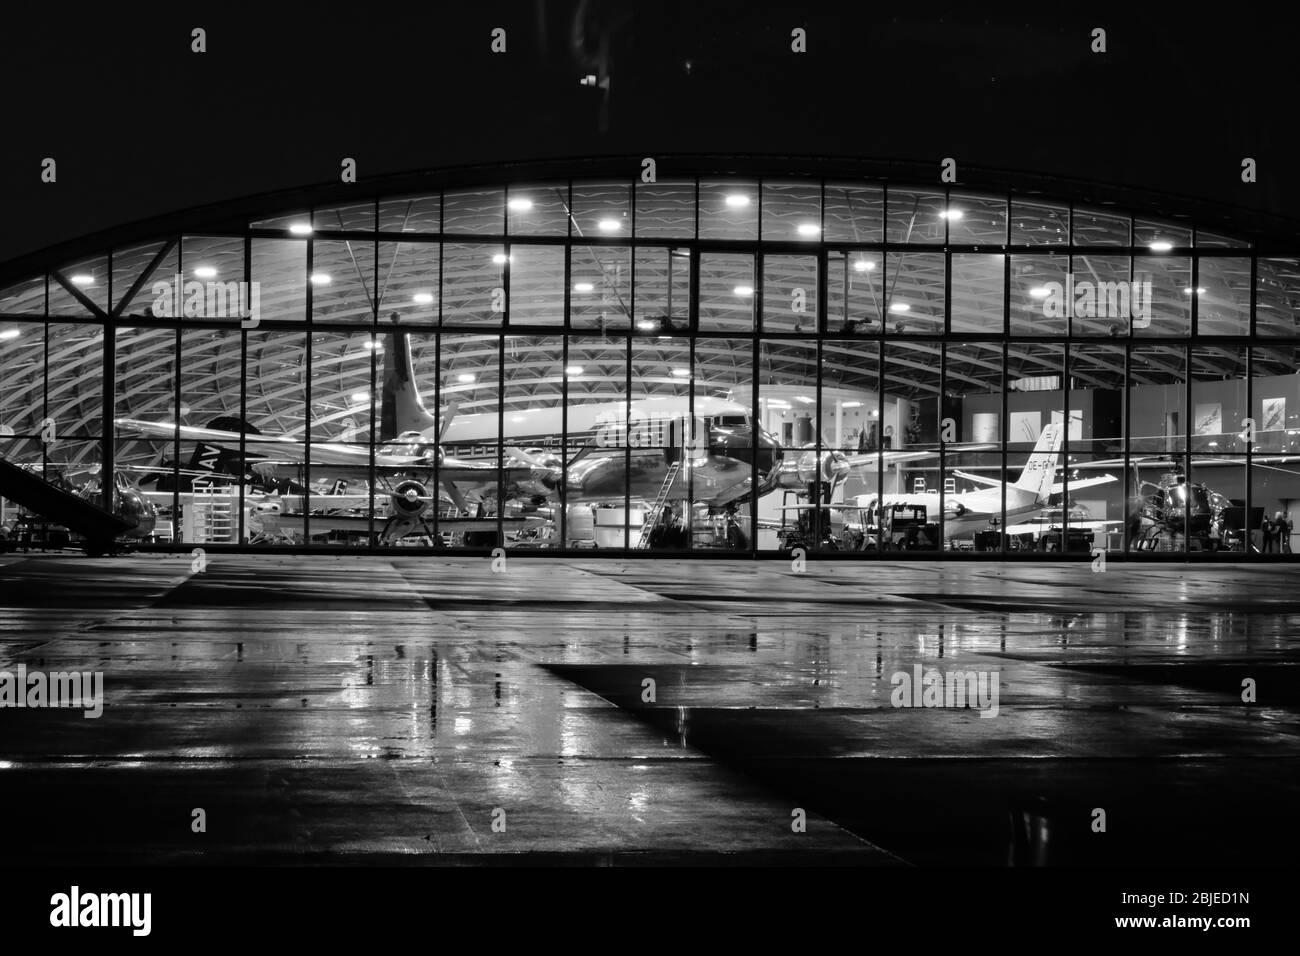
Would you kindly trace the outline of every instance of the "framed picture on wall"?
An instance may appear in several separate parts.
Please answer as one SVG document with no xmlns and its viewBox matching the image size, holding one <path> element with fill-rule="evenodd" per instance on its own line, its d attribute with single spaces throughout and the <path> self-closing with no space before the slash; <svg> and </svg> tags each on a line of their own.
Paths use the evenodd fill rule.
<svg viewBox="0 0 1300 956">
<path fill-rule="evenodd" d="M 1014 411 L 1009 413 L 1009 430 L 1008 441 L 1012 443 L 1035 443 L 1040 436 L 1042 424 L 1040 411 Z"/>
<path fill-rule="evenodd" d="M 1277 397 L 1275 398 L 1263 398 L 1262 403 L 1262 421 L 1261 430 L 1281 430 L 1285 428 L 1286 414 L 1286 397 Z"/>
<path fill-rule="evenodd" d="M 1222 405 L 1218 403 L 1207 403 L 1195 405 L 1195 435 L 1217 435 L 1222 433 Z"/>
</svg>

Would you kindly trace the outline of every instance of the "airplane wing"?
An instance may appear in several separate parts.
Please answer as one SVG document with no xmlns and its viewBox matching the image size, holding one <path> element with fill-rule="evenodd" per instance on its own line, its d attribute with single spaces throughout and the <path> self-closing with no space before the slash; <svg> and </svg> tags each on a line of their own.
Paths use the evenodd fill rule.
<svg viewBox="0 0 1300 956">
<path fill-rule="evenodd" d="M 1060 521 L 1041 521 L 1043 522 L 1024 523 L 1008 526 L 1003 530 L 1007 534 L 1013 535 L 1032 534 L 1039 534 L 1051 531 L 1060 531 L 1062 527 Z M 1123 521 L 1117 519 L 1109 520 L 1071 520 L 1068 527 L 1072 530 L 1086 529 L 1098 533 L 1106 533 L 1111 526 L 1122 525 Z"/>
<path fill-rule="evenodd" d="M 1118 480 L 1115 476 L 1110 475 L 1106 475 L 1095 478 L 1072 480 L 1068 482 L 1070 492 L 1087 487 L 1115 482 Z M 1065 492 L 1065 483 L 1054 483 L 1050 489 L 1052 494 L 1060 494 Z"/>
<path fill-rule="evenodd" d="M 851 455 L 846 456 L 847 463 L 852 467 L 861 468 L 881 465 L 886 466 L 938 456 L 938 451 L 918 451 L 889 451 Z"/>
<path fill-rule="evenodd" d="M 967 472 L 953 470 L 953 475 L 967 480 L 993 487 L 1001 487 L 1005 482 L 973 474 Z"/>
<path fill-rule="evenodd" d="M 304 443 L 281 438 L 277 439 L 201 427 L 120 419 L 114 423 L 120 433 L 146 438 L 171 441 L 176 439 L 199 442 L 238 451 L 242 439 L 247 455 L 272 463 L 324 465 L 340 465 L 365 468 L 370 464 L 370 450 L 364 446 L 325 442 L 312 443 L 310 447 L 310 462 L 305 462 Z M 375 465 L 382 468 L 430 467 L 432 463 L 425 457 L 376 452 Z"/>
</svg>

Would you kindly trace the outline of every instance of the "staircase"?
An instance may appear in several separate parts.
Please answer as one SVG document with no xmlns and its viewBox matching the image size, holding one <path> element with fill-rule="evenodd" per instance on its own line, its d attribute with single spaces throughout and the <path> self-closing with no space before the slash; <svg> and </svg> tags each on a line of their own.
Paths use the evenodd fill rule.
<svg viewBox="0 0 1300 956">
<path fill-rule="evenodd" d="M 658 525 L 669 497 L 670 491 L 680 469 L 681 461 L 676 461 L 671 464 L 655 500 L 645 517 L 635 548 L 644 549 L 648 547 L 653 529 Z"/>
</svg>

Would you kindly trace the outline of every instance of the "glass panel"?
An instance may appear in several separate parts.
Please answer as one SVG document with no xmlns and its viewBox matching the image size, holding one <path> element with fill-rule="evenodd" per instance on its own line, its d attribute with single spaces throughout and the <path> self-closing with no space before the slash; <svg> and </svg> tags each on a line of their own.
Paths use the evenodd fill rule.
<svg viewBox="0 0 1300 956">
<path fill-rule="evenodd" d="M 631 235 L 631 186 L 624 184 L 609 184 L 575 183 L 573 187 L 573 233 L 574 237 L 628 239 Z"/>
<path fill-rule="evenodd" d="M 754 240 L 758 238 L 758 212 L 759 196 L 757 183 L 752 181 L 732 181 L 728 182 L 701 182 L 699 197 L 699 238 L 707 240 Z"/>
<path fill-rule="evenodd" d="M 506 253 L 502 245 L 494 244 L 448 243 L 443 246 L 442 321 L 450 325 L 502 325 L 506 306 L 505 279 Z"/>
<path fill-rule="evenodd" d="M 1010 229 L 1010 243 L 1018 245 L 1065 245 L 1069 239 L 1070 208 L 1064 204 L 1019 200 L 1013 200 L 1011 206 Z"/>
<path fill-rule="evenodd" d="M 881 434 L 880 417 L 879 343 L 845 340 L 826 340 L 822 346 L 822 406 L 826 447 L 836 453 L 833 458 L 844 471 L 842 494 L 838 497 L 845 508 L 832 510 L 829 520 L 841 526 L 837 534 L 844 549 L 852 551 L 877 551 L 879 542 L 872 509 L 879 496 Z"/>
<path fill-rule="evenodd" d="M 372 201 L 327 207 L 314 210 L 312 221 L 314 229 L 320 230 L 359 231 L 374 232 L 376 220 L 376 204 Z"/>
<path fill-rule="evenodd" d="M 1157 247 L 1163 244 L 1167 244 L 1180 249 L 1191 245 L 1191 231 L 1189 227 L 1166 222 L 1141 219 L 1135 219 L 1133 230 L 1133 246 Z M 1152 251 L 1160 252 L 1160 248 L 1152 248 Z"/>
<path fill-rule="evenodd" d="M 680 435 L 685 449 L 669 448 L 668 459 L 680 453 L 687 463 L 685 497 L 695 505 L 690 514 L 691 542 L 695 549 L 743 551 L 753 547 L 753 528 L 750 499 L 756 466 L 760 488 L 770 485 L 778 464 L 769 444 L 759 444 L 757 461 L 752 426 L 752 393 L 753 345 L 749 339 L 697 340 L 695 354 L 693 410 L 696 423 L 693 430 L 685 426 L 669 434 Z"/>
<path fill-rule="evenodd" d="M 881 415 L 883 451 L 938 451 L 940 432 L 940 381 L 942 344 L 938 341 L 885 342 L 884 395 Z M 887 455 L 881 479 L 881 502 L 873 516 L 883 550 L 939 550 L 945 537 L 941 524 L 945 502 L 938 454 L 899 463 L 890 464 Z"/>
<path fill-rule="evenodd" d="M 1197 321 L 1198 335 L 1249 335 L 1251 259 L 1247 258 L 1216 258 L 1202 257 L 1198 262 L 1197 299 L 1198 310 Z"/>
<path fill-rule="evenodd" d="M 817 259 L 811 256 L 765 256 L 763 262 L 763 330 L 767 332 L 815 332 L 817 324 Z"/>
<path fill-rule="evenodd" d="M 0 378 L 0 438 L 12 436 L 38 436 L 41 430 L 40 422 L 44 415 L 45 358 L 44 354 L 45 330 L 42 323 L 0 322 L 0 369 L 4 370 Z M 0 440 L 0 456 L 7 457 L 13 445 Z"/>
<path fill-rule="evenodd" d="M 1245 348 L 1194 346 L 1191 351 L 1192 397 L 1191 419 L 1192 423 L 1191 452 L 1217 455 L 1232 453 L 1244 455 L 1247 448 L 1247 357 Z"/>
<path fill-rule="evenodd" d="M 1130 282 L 1130 260 L 1128 256 L 1078 255 L 1073 258 L 1072 284 L 1068 288 L 1064 300 L 1070 311 L 1072 333 L 1076 335 L 1126 336 L 1133 316 L 1149 321 L 1151 309 L 1150 296 L 1145 287 L 1137 286 Z"/>
<path fill-rule="evenodd" d="M 562 326 L 564 322 L 564 246 L 539 246 L 512 244 L 511 248 L 509 308 L 511 324 L 520 325 L 532 324 Z"/>
<path fill-rule="evenodd" d="M 504 502 L 502 508 L 505 547 L 534 549 L 555 546 L 558 523 L 538 511 L 545 507 L 547 516 L 560 507 L 562 428 L 562 394 L 565 378 L 563 339 L 557 336 L 506 336 L 504 362 L 504 416 L 502 428 L 504 451 Z M 571 387 L 581 381 L 581 373 L 575 372 L 570 378 Z"/>
<path fill-rule="evenodd" d="M 45 310 L 45 291 L 46 283 L 45 276 L 43 275 L 19 282 L 0 290 L 0 314 L 43 315 Z"/>
<path fill-rule="evenodd" d="M 258 283 L 262 321 L 287 320 L 302 322 L 306 317 L 306 242 L 285 240 L 252 239 L 251 281 Z"/>
<path fill-rule="evenodd" d="M 567 236 L 569 228 L 568 204 L 568 185 L 563 183 L 549 185 L 527 186 L 513 186 L 508 189 L 507 209 L 509 234 L 515 236 Z"/>
<path fill-rule="evenodd" d="M 61 274 L 66 281 L 97 308 L 106 312 L 108 307 L 109 264 L 107 256 L 98 256 L 67 265 L 51 274 L 49 285 L 49 311 L 51 316 L 85 317 L 94 313 L 55 278 L 55 274 Z"/>
<path fill-rule="evenodd" d="M 637 183 L 635 189 L 637 238 L 693 238 L 695 234 L 695 183 L 691 181 L 665 182 L 654 183 Z"/>
<path fill-rule="evenodd" d="M 311 229 L 312 217 L 305 209 L 295 212 L 285 213 L 266 218 L 251 221 L 249 225 L 253 229 L 264 229 L 293 230 L 295 235 L 307 235 Z"/>
<path fill-rule="evenodd" d="M 646 511 L 638 504 L 629 510 L 628 491 L 630 441 L 628 415 L 628 347 L 625 339 L 609 340 L 578 335 L 569 341 L 569 368 L 582 367 L 581 379 L 570 381 L 568 417 L 568 443 L 577 447 L 567 473 L 566 488 L 568 535 L 598 549 L 626 549 L 633 532 L 639 537 Z M 639 397 L 660 393 L 672 379 L 656 344 L 636 344 L 631 372 L 633 394 Z"/>
<path fill-rule="evenodd" d="M 132 285 L 142 275 L 154 258 L 165 246 L 161 241 L 146 244 L 132 246 L 114 251 L 112 255 L 113 271 L 112 283 L 113 287 L 114 307 L 121 304 L 121 300 L 130 290 Z M 166 279 L 171 277 L 161 270 L 149 277 L 150 281 L 154 279 Z M 147 292 L 151 286 L 147 283 L 140 289 Z M 4 311 L 2 302 L 0 304 L 0 311 Z"/>
<path fill-rule="evenodd" d="M 952 255 L 951 278 L 952 300 L 951 331 L 955 333 L 970 332 L 1001 332 L 1004 324 L 1004 280 L 1005 260 L 1002 254 L 959 253 Z"/>
<path fill-rule="evenodd" d="M 684 330 L 689 326 L 690 299 L 690 250 L 685 248 L 648 247 L 638 246 L 635 256 L 635 307 L 638 330 L 645 332 Z M 592 285 L 592 279 L 587 279 L 584 285 Z M 579 291 L 575 279 L 575 295 Z M 665 319 L 671 324 L 671 329 L 665 323 Z M 584 294 L 590 294 L 590 290 L 584 290 Z"/>
<path fill-rule="evenodd" d="M 821 235 L 821 191 L 819 183 L 764 183 L 762 189 L 762 220 L 761 238 L 766 241 L 790 242 L 795 241 L 817 241 Z"/>
<path fill-rule="evenodd" d="M 46 416 L 52 421 L 56 441 L 62 438 L 100 438 L 103 427 L 103 409 L 102 404 L 104 341 L 102 328 L 97 325 L 83 324 L 51 323 L 48 328 Z"/>
<path fill-rule="evenodd" d="M 1188 257 L 1150 256 L 1135 256 L 1133 262 L 1133 285 L 1130 292 L 1133 316 L 1132 325 L 1136 336 L 1186 336 L 1190 334 L 1191 320 L 1191 263 Z M 1138 309 L 1139 298 L 1142 302 L 1142 308 Z"/>
<path fill-rule="evenodd" d="M 832 242 L 877 243 L 883 241 L 884 209 L 884 190 L 880 187 L 828 184 L 825 191 L 825 207 L 824 216 L 825 240 Z"/>
<path fill-rule="evenodd" d="M 400 310 L 400 315 L 422 322 L 436 322 L 439 315 L 440 246 L 435 242 L 406 243 L 380 242 L 378 253 L 378 267 L 379 313 L 382 321 L 386 321 L 395 310 Z"/>
<path fill-rule="evenodd" d="M 887 241 L 892 244 L 920 243 L 943 244 L 946 236 L 946 197 L 942 191 L 897 189 L 891 188 L 887 191 L 888 214 Z"/>
<path fill-rule="evenodd" d="M 1256 291 L 1256 323 L 1255 334 L 1259 336 L 1300 336 L 1300 258 L 1262 258 L 1257 261 Z"/>
<path fill-rule="evenodd" d="M 1251 247 L 1251 243 L 1247 240 L 1210 231 L 1197 229 L 1195 233 L 1194 242 L 1198 248 L 1235 248 L 1246 249 Z"/>
<path fill-rule="evenodd" d="M 354 241 L 316 240 L 313 244 L 313 260 L 311 274 L 313 320 L 319 323 L 342 322 L 369 322 L 373 319 L 372 291 L 375 287 L 375 245 L 369 241 Z"/>
<path fill-rule="evenodd" d="M 372 360 L 375 350 L 366 346 L 372 339 L 369 333 L 329 333 L 315 332 L 312 337 L 312 405 L 311 438 L 313 442 L 355 443 L 368 436 L 372 394 Z M 317 468 L 312 480 L 347 478 L 343 475 L 327 475 Z M 380 386 L 383 374 L 376 374 L 376 388 Z"/>
<path fill-rule="evenodd" d="M 760 425 L 784 450 L 777 486 L 760 498 L 757 508 L 759 521 L 758 546 L 765 550 L 802 548 L 817 549 L 833 546 L 830 538 L 833 533 L 830 510 L 814 511 L 808 505 L 829 504 L 842 485 L 830 483 L 829 460 L 823 461 L 818 447 L 817 386 L 819 352 L 817 343 L 792 340 L 772 340 L 760 342 L 758 366 L 763 371 L 759 382 Z"/>
<path fill-rule="evenodd" d="M 878 332 L 884 290 L 881 252 L 831 250 L 828 254 L 828 296 L 827 333 L 839 335 L 867 334 Z"/>
<path fill-rule="evenodd" d="M 947 219 L 948 231 L 948 243 L 956 245 L 1001 245 L 1007 243 L 1007 202 L 1004 198 L 973 195 L 954 192 L 950 194 Z"/>
<path fill-rule="evenodd" d="M 445 191 L 443 202 L 443 232 L 448 235 L 503 235 L 506 226 L 505 209 L 505 191 L 502 187 L 489 189 Z"/>
<path fill-rule="evenodd" d="M 1001 426 L 1003 394 L 1002 373 L 1002 346 L 998 343 L 951 343 L 946 346 L 944 399 L 939 409 L 938 438 L 943 439 L 945 422 L 951 426 L 951 440 L 943 443 L 943 481 L 942 486 L 945 545 L 953 550 L 999 551 L 1005 545 L 1001 537 L 1003 496 L 999 487 L 988 482 L 1002 480 Z"/>
<path fill-rule="evenodd" d="M 629 327 L 632 303 L 631 288 L 631 256 L 629 247 L 620 246 L 590 245 L 581 242 L 571 248 L 571 267 L 572 289 L 570 301 L 572 327 L 577 328 L 608 330 L 625 330 Z M 686 262 L 676 263 L 674 268 L 686 268 Z"/>
<path fill-rule="evenodd" d="M 887 331 L 896 334 L 934 334 L 943 332 L 945 316 L 944 290 L 945 286 L 945 256 L 940 253 L 889 253 L 887 257 L 885 281 L 887 309 Z"/>
<path fill-rule="evenodd" d="M 441 193 L 393 199 L 379 202 L 378 211 L 378 227 L 381 232 L 393 232 L 439 233 L 441 224 Z"/>
<path fill-rule="evenodd" d="M 1156 459 L 1185 452 L 1187 428 L 1186 393 L 1186 356 L 1183 347 L 1135 343 L 1130 359 L 1131 408 L 1130 413 L 1130 450 L 1132 454 Z"/>
<path fill-rule="evenodd" d="M 1094 246 L 1130 246 L 1130 218 L 1114 212 L 1076 208 L 1072 215 L 1073 241 L 1075 246 L 1085 247 Z"/>
<path fill-rule="evenodd" d="M 751 331 L 754 326 L 754 261 L 752 256 L 740 254 L 710 254 L 701 256 L 700 278 L 699 331 Z"/>
</svg>

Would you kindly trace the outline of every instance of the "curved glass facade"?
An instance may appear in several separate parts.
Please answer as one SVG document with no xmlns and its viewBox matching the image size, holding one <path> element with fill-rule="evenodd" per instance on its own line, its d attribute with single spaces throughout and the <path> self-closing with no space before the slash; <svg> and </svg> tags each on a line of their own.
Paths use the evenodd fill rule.
<svg viewBox="0 0 1300 956">
<path fill-rule="evenodd" d="M 851 554 L 1030 553 L 1280 553 L 1289 549 L 1289 512 L 1300 495 L 1299 256 L 1259 252 L 1252 239 L 1043 198 L 874 182 L 705 176 L 661 182 L 572 181 L 464 187 L 272 214 L 231 231 L 180 231 L 68 261 L 0 290 L 0 451 L 6 459 L 92 495 L 135 488 L 158 509 L 150 543 L 339 549 L 434 548 L 763 553 L 797 548 Z"/>
</svg>

